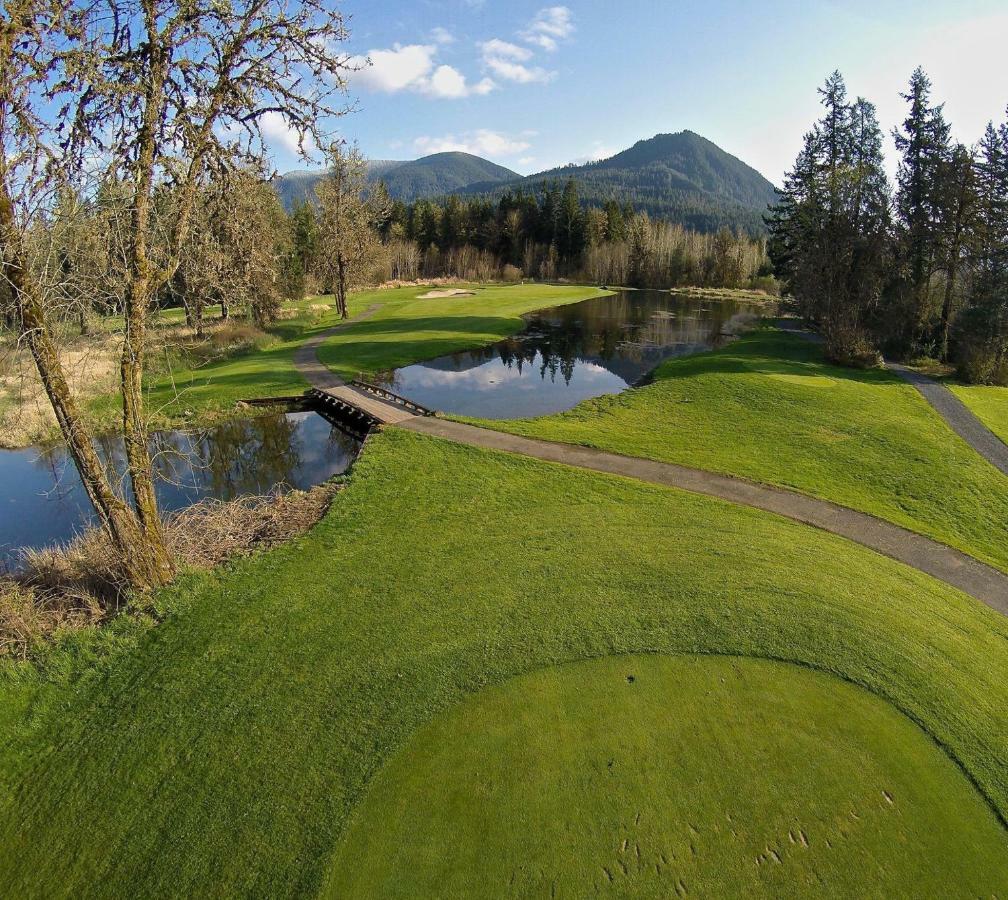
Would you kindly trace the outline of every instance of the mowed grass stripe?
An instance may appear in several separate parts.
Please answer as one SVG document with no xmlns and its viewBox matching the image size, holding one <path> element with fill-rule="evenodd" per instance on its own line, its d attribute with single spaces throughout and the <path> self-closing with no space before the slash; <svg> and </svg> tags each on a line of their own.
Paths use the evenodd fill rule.
<svg viewBox="0 0 1008 900">
<path fill-rule="evenodd" d="M 374 437 L 328 517 L 308 537 L 216 573 L 189 577 L 157 601 L 173 615 L 76 685 L 47 690 L 36 722 L 0 750 L 5 792 L 0 829 L 0 892 L 8 896 L 236 895 L 303 896 L 318 892 L 335 846 L 372 774 L 426 722 L 477 690 L 559 662 L 625 653 L 712 653 L 774 658 L 820 669 L 869 688 L 919 723 L 977 785 L 1002 817 L 1008 809 L 1008 713 L 1000 690 L 1008 677 L 1008 621 L 930 578 L 836 538 L 756 511 L 659 487 L 472 449 L 397 431 Z M 25 676 L 0 688 L 23 697 L 32 689 Z"/>
<path fill-rule="evenodd" d="M 885 519 L 938 540 L 1008 572 L 1008 480 L 956 435 L 909 383 L 885 370 L 857 371 L 825 364 L 820 346 L 776 330 L 767 329 L 749 335 L 721 350 L 666 362 L 656 370 L 653 384 L 625 393 L 587 401 L 567 412 L 535 419 L 504 421 L 466 419 L 480 425 L 526 436 L 576 444 L 738 476 L 802 491 Z"/>
</svg>

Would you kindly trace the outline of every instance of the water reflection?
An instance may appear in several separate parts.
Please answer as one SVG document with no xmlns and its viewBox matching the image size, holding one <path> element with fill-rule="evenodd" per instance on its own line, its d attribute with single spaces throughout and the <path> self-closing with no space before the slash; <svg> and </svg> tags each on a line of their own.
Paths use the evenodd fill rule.
<svg viewBox="0 0 1008 900">
<path fill-rule="evenodd" d="M 203 432 L 159 432 L 151 436 L 158 500 L 163 512 L 180 509 L 210 497 L 222 500 L 268 492 L 276 487 L 306 489 L 348 469 L 359 450 L 360 442 L 311 411 L 229 421 Z M 63 445 L 0 451 L 0 563 L 11 567 L 17 560 L 20 547 L 36 547 L 67 540 L 92 521 L 91 509 L 74 467 Z M 124 491 L 125 453 L 121 438 L 113 434 L 96 437 L 98 451 L 113 481 Z"/>
<path fill-rule="evenodd" d="M 449 355 L 389 372 L 383 379 L 386 386 L 425 406 L 458 414 L 495 418 L 534 416 L 567 409 L 588 398 L 621 391 L 638 381 L 665 359 L 716 347 L 723 343 L 726 323 L 734 316 L 752 309 L 751 305 L 730 301 L 715 301 L 658 291 L 628 291 L 525 315 L 526 327 L 519 333 L 486 348 Z"/>
</svg>

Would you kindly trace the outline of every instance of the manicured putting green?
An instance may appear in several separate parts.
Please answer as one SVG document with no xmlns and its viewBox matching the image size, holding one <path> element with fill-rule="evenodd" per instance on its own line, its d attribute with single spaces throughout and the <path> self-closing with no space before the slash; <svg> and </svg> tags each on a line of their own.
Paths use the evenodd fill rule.
<svg viewBox="0 0 1008 900">
<path fill-rule="evenodd" d="M 424 726 L 375 778 L 338 849 L 328 884 L 329 897 L 584 897 L 596 894 L 642 897 L 707 896 L 991 896 L 1008 890 L 1008 834 L 964 775 L 918 727 L 879 697 L 831 676 L 788 664 L 735 657 L 629 656 L 612 657 L 541 670 L 480 692 Z"/>
</svg>

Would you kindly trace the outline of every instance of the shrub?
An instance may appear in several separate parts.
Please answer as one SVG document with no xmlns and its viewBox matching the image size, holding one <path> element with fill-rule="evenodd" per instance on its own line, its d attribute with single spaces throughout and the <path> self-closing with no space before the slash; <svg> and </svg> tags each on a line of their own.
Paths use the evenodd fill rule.
<svg viewBox="0 0 1008 900">
<path fill-rule="evenodd" d="M 501 276 L 503 281 L 513 283 L 520 281 L 523 273 L 521 269 L 511 264 L 506 264 L 502 267 Z"/>
</svg>

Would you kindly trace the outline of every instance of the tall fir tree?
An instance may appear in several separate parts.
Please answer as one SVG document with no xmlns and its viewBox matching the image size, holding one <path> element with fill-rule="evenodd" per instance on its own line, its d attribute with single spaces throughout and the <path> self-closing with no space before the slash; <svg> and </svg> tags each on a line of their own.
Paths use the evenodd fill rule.
<svg viewBox="0 0 1008 900">
<path fill-rule="evenodd" d="M 827 354 L 835 360 L 863 364 L 877 361 L 870 327 L 877 308 L 888 263 L 890 223 L 889 187 L 883 166 L 882 137 L 873 105 L 861 98 L 849 104 L 843 77 L 835 71 L 819 91 L 824 114 L 805 138 L 803 146 L 766 221 L 771 234 L 769 248 L 776 270 L 797 302 L 803 316 L 817 325 L 825 340 Z"/>
<path fill-rule="evenodd" d="M 893 132 L 896 148 L 900 154 L 895 202 L 897 217 L 897 259 L 899 278 L 894 286 L 893 299 L 898 308 L 894 321 L 899 351 L 933 351 L 928 339 L 935 334 L 934 323 L 938 313 L 931 291 L 934 272 L 940 260 L 940 247 L 944 231 L 942 195 L 942 178 L 951 156 L 950 129 L 944 118 L 943 106 L 931 104 L 931 81 L 919 66 L 912 74 L 907 92 L 901 95 L 910 107 L 901 128 Z"/>
</svg>

